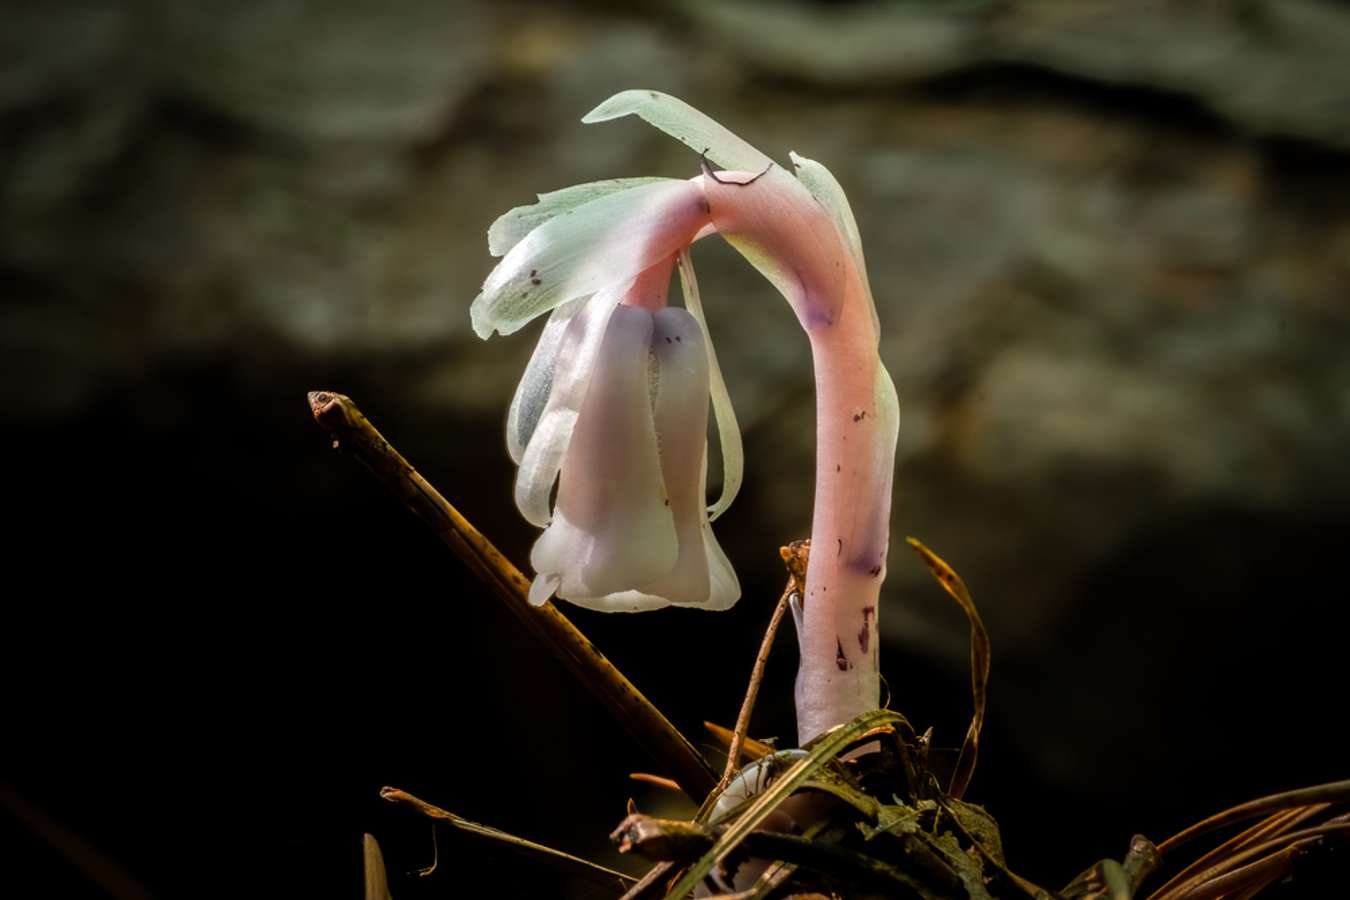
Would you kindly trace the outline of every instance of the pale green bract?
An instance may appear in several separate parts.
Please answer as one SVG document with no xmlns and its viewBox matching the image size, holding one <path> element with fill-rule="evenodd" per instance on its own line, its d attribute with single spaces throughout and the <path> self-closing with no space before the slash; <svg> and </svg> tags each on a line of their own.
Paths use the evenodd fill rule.
<svg viewBox="0 0 1350 900">
<path fill-rule="evenodd" d="M 585 203 L 613 193 L 665 180 L 657 177 L 635 177 L 604 180 L 576 185 L 549 192 L 538 194 L 536 203 L 513 208 L 493 222 L 488 231 L 489 251 L 492 256 L 501 258 L 533 230 L 555 216 L 569 211 Z"/>
<path fill-rule="evenodd" d="M 630 115 L 635 115 L 726 169 L 735 170 L 760 171 L 772 164 L 770 158 L 711 118 L 679 99 L 661 92 L 646 90 L 629 90 L 611 96 L 581 119 L 582 123 L 591 124 L 608 121 Z"/>
</svg>

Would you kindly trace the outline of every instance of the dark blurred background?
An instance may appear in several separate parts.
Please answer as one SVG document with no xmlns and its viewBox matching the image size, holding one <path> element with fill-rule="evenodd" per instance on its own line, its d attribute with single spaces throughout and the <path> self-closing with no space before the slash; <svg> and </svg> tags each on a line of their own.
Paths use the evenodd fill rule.
<svg viewBox="0 0 1350 900">
<path fill-rule="evenodd" d="M 1350 775 L 1344 739 L 1350 472 L 1350 4 L 1322 0 L 612 3 L 338 2 L 5 3 L 0 31 L 0 382 L 8 528 L 4 618 L 6 878 L 43 896 L 157 896 L 359 897 L 361 832 L 381 838 L 399 900 L 497 884 L 504 896 L 558 896 L 545 874 L 443 834 L 433 877 L 407 875 L 433 859 L 430 827 L 375 797 L 389 783 L 477 820 L 630 870 L 604 840 L 631 795 L 645 812 L 676 808 L 625 774 L 652 767 L 604 711 L 309 419 L 306 390 L 348 392 L 396 446 L 518 562 L 535 536 L 512 508 L 503 415 L 538 328 L 483 344 L 469 330 L 467 306 L 491 266 L 484 231 L 497 214 L 558 186 L 613 176 L 693 174 L 692 154 L 636 120 L 584 128 L 577 119 L 611 92 L 641 86 L 681 95 L 782 161 L 790 148 L 829 164 L 849 193 L 862 230 L 902 415 L 883 663 L 896 705 L 953 757 L 969 714 L 965 620 L 898 541 L 916 534 L 964 574 L 993 636 L 990 720 L 972 795 L 1000 819 L 1013 868 L 1054 886 L 1143 831 L 1156 839 L 1219 808 L 1262 793 Z M 735 254 L 709 240 L 696 250 L 707 306 L 748 446 L 745 491 L 717 528 L 746 588 L 739 607 L 724 615 L 674 610 L 630 618 L 567 612 L 696 741 L 704 718 L 730 725 L 783 573 L 775 549 L 808 529 L 813 419 L 808 347 L 783 303 Z M 793 639 L 785 632 L 773 657 L 753 734 L 792 738 Z"/>
</svg>

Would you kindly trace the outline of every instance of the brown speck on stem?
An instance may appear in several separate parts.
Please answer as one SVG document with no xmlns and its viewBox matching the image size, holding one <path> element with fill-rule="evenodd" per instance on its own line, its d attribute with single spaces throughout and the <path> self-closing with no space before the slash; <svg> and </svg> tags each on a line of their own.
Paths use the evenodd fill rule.
<svg viewBox="0 0 1350 900">
<path fill-rule="evenodd" d="M 876 611 L 874 606 L 865 606 L 863 609 L 863 623 L 858 635 L 858 641 L 860 649 L 863 654 L 868 654 L 870 643 L 871 619 L 875 616 Z"/>
<path fill-rule="evenodd" d="M 842 642 L 837 639 L 837 646 L 836 665 L 840 671 L 848 671 L 851 666 L 844 653 L 842 646 Z"/>
</svg>

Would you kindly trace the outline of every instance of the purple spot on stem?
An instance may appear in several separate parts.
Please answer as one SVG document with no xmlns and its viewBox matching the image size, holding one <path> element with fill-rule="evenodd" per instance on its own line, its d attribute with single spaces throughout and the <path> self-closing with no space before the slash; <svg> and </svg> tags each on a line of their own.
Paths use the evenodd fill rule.
<svg viewBox="0 0 1350 900">
<path fill-rule="evenodd" d="M 858 635 L 858 641 L 861 651 L 865 654 L 868 652 L 870 644 L 871 620 L 875 615 L 875 606 L 867 606 L 863 608 L 863 623 Z"/>
</svg>

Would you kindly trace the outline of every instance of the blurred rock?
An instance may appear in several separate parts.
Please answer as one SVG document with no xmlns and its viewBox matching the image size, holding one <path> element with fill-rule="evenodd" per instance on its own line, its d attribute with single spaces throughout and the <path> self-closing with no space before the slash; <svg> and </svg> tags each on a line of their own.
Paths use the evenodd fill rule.
<svg viewBox="0 0 1350 900">
<path fill-rule="evenodd" d="M 860 3 L 836 7 L 744 0 L 716 4 L 690 0 L 680 6 L 702 31 L 714 34 L 755 66 L 795 81 L 832 86 L 903 85 L 983 67 L 1016 65 L 1105 85 L 1149 90 L 1191 99 L 1254 133 L 1288 135 L 1350 147 L 1350 10 L 1327 0 L 1152 0 L 1133 4 L 1114 0 L 1055 0 L 1032 3 L 1005 3 L 988 0 L 896 4 Z"/>
</svg>

